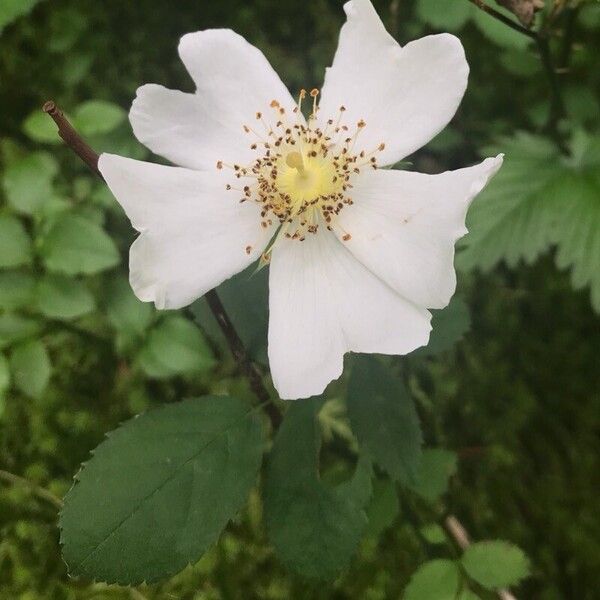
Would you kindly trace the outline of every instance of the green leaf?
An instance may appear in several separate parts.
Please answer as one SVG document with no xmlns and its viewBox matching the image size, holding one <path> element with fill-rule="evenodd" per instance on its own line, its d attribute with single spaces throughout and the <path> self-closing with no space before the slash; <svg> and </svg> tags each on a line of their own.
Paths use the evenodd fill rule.
<svg viewBox="0 0 600 600">
<path fill-rule="evenodd" d="M 559 153 L 554 144 L 545 138 L 520 132 L 512 139 L 504 138 L 498 145 L 506 154 L 504 165 L 486 188 L 475 200 L 468 213 L 467 223 L 470 233 L 465 237 L 462 245 L 467 247 L 457 255 L 457 265 L 463 269 L 479 268 L 485 271 L 489 270 L 502 260 L 513 268 L 521 259 L 530 264 L 551 246 L 555 225 L 561 214 L 556 209 L 555 202 L 548 198 L 555 184 L 564 176 L 566 169 L 559 160 Z"/>
<path fill-rule="evenodd" d="M 431 356 L 436 355 L 451 349 L 470 329 L 470 316 L 468 307 L 462 298 L 454 296 L 447 307 L 441 310 L 432 310 L 432 329 L 429 342 L 426 346 L 418 349 L 411 354 L 411 356 Z"/>
<path fill-rule="evenodd" d="M 20 220 L 12 215 L 0 214 L 0 268 L 14 267 L 30 263 L 32 258 L 32 252 L 31 241 Z"/>
<path fill-rule="evenodd" d="M 558 268 L 571 270 L 571 281 L 574 288 L 579 289 L 589 285 L 591 289 L 591 297 L 592 305 L 596 311 L 600 311 L 600 177 L 596 168 L 596 173 L 568 174 L 555 184 L 552 192 L 556 205 L 560 206 L 561 216 L 560 226 L 554 231 L 554 241 L 559 245 L 555 257 Z"/>
<path fill-rule="evenodd" d="M 0 272 L 0 309 L 9 311 L 28 306 L 33 302 L 35 286 L 35 280 L 33 276 L 27 273 L 12 271 L 7 272 Z"/>
<path fill-rule="evenodd" d="M 40 326 L 36 320 L 11 313 L 0 314 L 0 349 L 27 338 L 33 336 L 39 332 Z"/>
<path fill-rule="evenodd" d="M 125 423 L 96 448 L 90 461 L 83 466 L 66 498 L 60 517 L 61 539 L 63 554 L 71 575 L 112 583 L 135 585 L 143 581 L 151 582 L 172 575 L 200 557 L 217 539 L 221 531 L 243 505 L 256 479 L 261 462 L 264 441 L 261 424 L 257 414 L 237 399 L 223 396 L 192 399 L 154 409 Z"/>
<path fill-rule="evenodd" d="M 56 124 L 48 115 L 38 108 L 27 117 L 23 123 L 23 131 L 28 137 L 34 141 L 42 143 L 57 144 L 61 142 Z"/>
<path fill-rule="evenodd" d="M 11 370 L 16 387 L 25 394 L 33 398 L 39 398 L 45 390 L 49 381 L 51 373 L 51 363 L 45 347 L 41 341 L 37 340 L 33 340 L 21 344 L 15 347 L 11 355 L 10 362 Z"/>
<path fill-rule="evenodd" d="M 40 0 L 3 0 L 0 4 L 0 35 L 4 28 L 19 17 L 28 14 Z"/>
<path fill-rule="evenodd" d="M 3 186 L 9 204 L 17 211 L 24 214 L 31 215 L 39 211 L 44 203 L 53 197 L 53 181 L 58 171 L 58 167 L 54 158 L 46 152 L 37 152 L 26 156 L 12 163 L 7 167 L 3 177 Z"/>
<path fill-rule="evenodd" d="M 431 0 L 418 0 L 416 7 L 417 16 L 424 22 L 439 30 L 446 31 L 456 31 L 462 28 L 472 16 L 477 9 L 465 1 Z"/>
<path fill-rule="evenodd" d="M 81 135 L 86 136 L 92 136 L 109 133 L 118 127 L 126 118 L 126 112 L 119 106 L 112 103 L 100 100 L 92 100 L 80 104 L 75 110 L 73 116 L 74 125 Z"/>
<path fill-rule="evenodd" d="M 462 590 L 457 598 L 457 600 L 481 600 L 480 597 L 470 590 L 469 589 L 466 589 Z"/>
<path fill-rule="evenodd" d="M 465 551 L 462 558 L 462 565 L 469 576 L 482 586 L 488 589 L 494 589 L 506 587 L 517 584 L 521 580 L 528 576 L 530 568 L 528 559 L 521 549 L 507 542 L 495 540 L 475 543 L 468 547 Z"/>
<path fill-rule="evenodd" d="M 270 538 L 280 559 L 292 570 L 307 578 L 316 579 L 331 579 L 348 564 L 356 549 L 367 524 L 367 519 L 364 508 L 370 496 L 371 467 L 364 459 L 360 461 L 353 477 L 350 481 L 332 488 L 318 478 L 317 458 L 320 444 L 320 437 L 316 424 L 316 414 L 321 405 L 321 400 L 315 399 L 295 403 L 288 409 L 271 451 L 265 480 L 264 501 L 265 521 Z"/>
<path fill-rule="evenodd" d="M 443 528 L 439 524 L 435 523 L 431 523 L 426 525 L 421 528 L 421 533 L 427 542 L 434 545 L 438 545 L 446 543 L 447 539 Z"/>
<path fill-rule="evenodd" d="M 41 254 L 47 266 L 50 270 L 62 272 L 70 275 L 81 274 L 93 274 L 110 268 L 119 263 L 120 257 L 117 248 L 112 240 L 101 227 L 80 216 L 73 214 L 67 214 L 59 218 L 52 226 L 43 240 L 41 248 Z"/>
<path fill-rule="evenodd" d="M 198 327 L 184 317 L 173 315 L 165 318 L 149 333 L 147 341 L 139 356 L 139 361 L 142 368 L 148 376 L 158 378 L 165 378 L 180 374 L 207 371 L 215 365 L 215 360 L 213 354 Z"/>
<path fill-rule="evenodd" d="M 0 354 L 0 399 L 6 391 L 10 385 L 10 373 L 9 364 L 4 354 Z M 1 409 L 0 411 L 0 417 L 1 415 Z"/>
<path fill-rule="evenodd" d="M 460 585 L 460 572 L 457 565 L 453 561 L 444 559 L 437 559 L 425 563 L 414 573 L 405 591 L 403 600 L 456 600 Z"/>
<path fill-rule="evenodd" d="M 441 448 L 426 448 L 423 453 L 419 471 L 415 480 L 409 487 L 428 501 L 433 503 L 443 494 L 447 491 L 449 479 L 456 471 L 457 465 L 457 457 L 455 453 Z"/>
<path fill-rule="evenodd" d="M 372 457 L 391 477 L 404 483 L 412 481 L 417 473 L 421 456 L 422 436 L 418 417 L 412 400 L 401 381 L 390 374 L 377 358 L 364 355 L 355 359 L 348 385 L 347 400 L 348 415 L 354 432 L 361 446 L 367 449 Z"/>
<path fill-rule="evenodd" d="M 399 513 L 400 509 L 398 497 L 394 482 L 388 479 L 377 479 L 372 481 L 373 492 L 371 500 L 366 511 L 369 523 L 367 531 L 368 535 L 376 538 L 385 530 L 393 524 Z"/>
<path fill-rule="evenodd" d="M 48 274 L 39 281 L 37 288 L 37 306 L 40 312 L 49 318 L 66 319 L 73 319 L 92 312 L 95 307 L 95 299 L 83 281 L 76 280 L 63 275 L 53 274 Z"/>
<path fill-rule="evenodd" d="M 153 318 L 154 310 L 150 303 L 140 301 L 134 294 L 127 280 L 122 277 L 112 279 L 108 284 L 106 291 L 106 308 L 108 319 L 112 326 L 116 329 L 119 334 L 124 334 L 131 337 L 137 337 L 142 335 L 149 326 Z"/>
</svg>

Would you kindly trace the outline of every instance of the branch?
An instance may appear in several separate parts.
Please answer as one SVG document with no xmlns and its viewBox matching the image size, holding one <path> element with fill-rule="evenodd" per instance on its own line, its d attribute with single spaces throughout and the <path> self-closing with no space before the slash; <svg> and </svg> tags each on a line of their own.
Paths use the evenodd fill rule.
<svg viewBox="0 0 600 600">
<path fill-rule="evenodd" d="M 0 470 L 0 479 L 8 483 L 15 485 L 20 485 L 28 488 L 39 497 L 47 501 L 53 505 L 58 509 L 62 509 L 63 504 L 62 500 L 44 488 L 24 478 L 4 470 Z"/>
<path fill-rule="evenodd" d="M 229 347 L 240 370 L 248 380 L 252 390 L 259 400 L 263 409 L 269 418 L 274 430 L 278 428 L 282 419 L 281 413 L 271 398 L 263 382 L 261 373 L 255 363 L 250 360 L 246 349 L 230 319 L 216 291 L 211 289 L 205 296 L 211 310 L 228 343 Z M 69 122 L 62 112 L 53 101 L 47 101 L 41 109 L 53 119 L 58 127 L 58 133 L 64 141 L 99 178 L 104 179 L 98 168 L 99 155 L 88 145 Z"/>
<path fill-rule="evenodd" d="M 465 528 L 454 515 L 448 515 L 444 522 L 444 526 L 449 534 L 463 551 L 467 549 L 471 544 L 470 538 Z M 507 589 L 501 589 L 496 592 L 500 600 L 516 600 L 515 596 Z"/>
<path fill-rule="evenodd" d="M 486 4 L 483 0 L 467 0 L 480 9 L 511 28 L 516 31 L 534 40 L 537 40 L 537 34 L 529 29 L 520 25 L 516 22 L 502 14 L 502 13 Z"/>
</svg>

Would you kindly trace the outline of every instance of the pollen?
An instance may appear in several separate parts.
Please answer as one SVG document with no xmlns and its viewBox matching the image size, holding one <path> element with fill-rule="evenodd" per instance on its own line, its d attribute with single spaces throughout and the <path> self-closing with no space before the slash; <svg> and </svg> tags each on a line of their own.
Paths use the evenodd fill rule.
<svg viewBox="0 0 600 600">
<path fill-rule="evenodd" d="M 248 165 L 232 165 L 233 177 L 244 180 L 243 190 L 227 184 L 227 188 L 243 191 L 244 197 L 239 202 L 252 201 L 260 205 L 260 227 L 267 228 L 274 224 L 279 224 L 278 238 L 302 241 L 309 235 L 317 234 L 321 229 L 333 229 L 337 215 L 346 207 L 353 204 L 352 196 L 353 180 L 365 169 L 378 168 L 376 155 L 386 147 L 382 141 L 375 149 L 361 147 L 361 135 L 368 125 L 364 119 L 345 123 L 346 106 L 340 106 L 336 115 L 327 115 L 328 119 L 317 119 L 319 90 L 315 87 L 309 92 L 301 88 L 293 114 L 288 113 L 276 98 L 269 103 L 270 110 L 255 112 L 256 119 L 263 124 L 263 133 L 245 124 L 242 129 L 251 137 L 248 147 L 256 153 L 256 158 Z M 308 119 L 304 119 L 302 103 L 309 94 L 312 99 L 312 109 Z M 342 241 L 350 241 L 351 233 L 344 232 Z M 218 161 L 217 168 L 230 167 L 225 162 Z M 246 254 L 252 253 L 252 246 L 246 246 Z"/>
</svg>

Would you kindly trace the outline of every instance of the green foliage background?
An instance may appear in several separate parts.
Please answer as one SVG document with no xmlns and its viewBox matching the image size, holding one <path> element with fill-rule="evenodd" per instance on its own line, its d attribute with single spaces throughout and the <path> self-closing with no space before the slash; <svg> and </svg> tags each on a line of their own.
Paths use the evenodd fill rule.
<svg viewBox="0 0 600 600">
<path fill-rule="evenodd" d="M 599 589 L 600 527 L 597 515 L 600 389 L 600 271 L 600 70 L 600 7 L 597 2 L 558 2 L 560 13 L 544 13 L 557 66 L 565 117 L 547 126 L 551 103 L 548 81 L 534 44 L 475 9 L 467 0 L 404 0 L 375 3 L 390 31 L 403 43 L 426 33 L 449 30 L 461 36 L 471 67 L 470 85 L 462 107 L 449 128 L 412 159 L 417 170 L 435 172 L 472 164 L 493 147 L 508 154 L 504 169 L 468 215 L 472 232 L 458 257 L 460 292 L 470 311 L 471 328 L 460 343 L 433 356 L 425 350 L 402 362 L 403 376 L 416 400 L 426 446 L 450 449 L 449 473 L 455 471 L 445 503 L 466 525 L 474 539 L 508 539 L 527 551 L 533 572 L 519 589 L 519 598 L 586 600 Z M 73 475 L 107 431 L 147 408 L 206 393 L 250 396 L 201 301 L 193 308 L 201 333 L 188 312 L 162 314 L 134 299 L 126 282 L 126 253 L 134 234 L 110 194 L 59 143 L 51 123 L 38 110 L 45 99 L 56 99 L 95 148 L 142 158 L 148 155 L 132 138 L 125 114 L 138 86 L 149 81 L 190 91 L 191 84 L 176 55 L 177 38 L 190 30 L 231 26 L 264 51 L 292 90 L 321 85 L 323 70 L 331 61 L 343 17 L 342 2 L 331 0 L 181 1 L 0 0 L 0 469 L 19 475 L 61 497 L 69 489 Z M 351 565 L 332 585 L 312 584 L 287 572 L 267 539 L 257 491 L 212 549 L 197 563 L 165 583 L 129 589 L 68 579 L 60 554 L 56 507 L 22 485 L 0 483 L 0 598 L 31 600 L 39 598 L 365 598 L 371 600 L 400 597 L 415 569 L 427 559 L 452 557 L 452 547 L 435 526 L 438 491 L 432 478 L 417 485 L 428 503 L 405 490 L 398 501 L 386 480 L 376 483 L 367 532 Z M 345 383 L 333 387 L 320 414 L 323 462 L 334 473 L 344 462 L 336 451 L 354 442 L 340 397 Z M 239 326 L 255 358 L 264 362 L 264 343 L 240 316 Z M 225 286 L 221 293 L 235 317 L 240 296 Z M 247 295 L 259 304 L 261 279 L 257 278 Z M 250 320 L 253 325 L 265 318 L 259 311 Z"/>
</svg>

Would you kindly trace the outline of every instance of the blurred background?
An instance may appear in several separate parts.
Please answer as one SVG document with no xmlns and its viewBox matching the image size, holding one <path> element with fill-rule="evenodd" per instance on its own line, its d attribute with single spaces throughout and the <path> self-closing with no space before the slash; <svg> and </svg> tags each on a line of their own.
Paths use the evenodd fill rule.
<svg viewBox="0 0 600 600">
<path fill-rule="evenodd" d="M 370 529 L 348 571 L 330 585 L 313 585 L 288 574 L 275 558 L 263 530 L 258 493 L 206 556 L 170 581 L 133 590 L 68 580 L 60 552 L 55 496 L 62 498 L 79 466 L 108 431 L 147 407 L 209 392 L 248 394 L 201 300 L 188 312 L 159 313 L 134 299 L 127 284 L 127 251 L 134 233 L 107 189 L 60 143 L 51 120 L 39 110 L 45 100 L 55 99 L 94 148 L 140 158 L 151 158 L 132 136 L 126 116 L 137 86 L 150 81 L 191 92 L 193 86 L 177 57 L 177 41 L 183 33 L 211 27 L 231 27 L 263 50 L 294 95 L 302 87 L 318 87 L 333 56 L 344 15 L 340 0 L 242 0 L 157 2 L 153 0 L 0 0 L 0 599 L 167 598 L 224 599 L 237 598 L 398 598 L 415 568 L 427 557 L 447 554 L 438 530 L 426 527 L 429 509 L 408 497 L 399 501 L 382 490 L 372 508 Z M 451 31 L 462 39 L 471 68 L 470 84 L 462 106 L 448 129 L 410 159 L 415 170 L 433 173 L 472 164 L 496 149 L 508 154 L 504 169 L 469 215 L 472 233 L 459 254 L 459 297 L 455 324 L 464 339 L 434 355 L 407 359 L 405 369 L 423 421 L 425 441 L 452 450 L 457 458 L 445 500 L 447 508 L 459 516 L 475 539 L 504 538 L 521 546 L 532 561 L 532 575 L 519 590 L 519 598 L 584 600 L 598 597 L 600 553 L 598 427 L 600 404 L 600 141 L 600 3 L 547 0 L 533 27 L 543 32 L 541 44 L 490 17 L 465 0 L 374 1 L 389 30 L 401 44 L 428 33 Z M 221 293 L 255 358 L 264 362 L 265 280 L 260 278 L 240 296 L 231 282 Z M 320 417 L 324 435 L 331 443 L 351 438 L 342 406 L 333 398 Z M 546 48 L 551 55 L 551 70 L 542 59 Z"/>
</svg>

